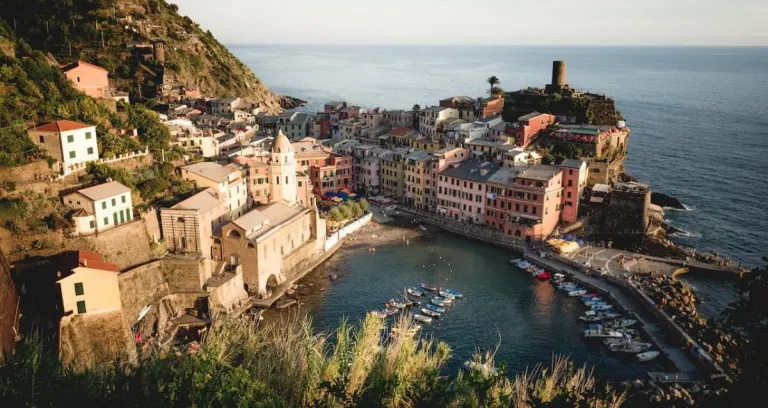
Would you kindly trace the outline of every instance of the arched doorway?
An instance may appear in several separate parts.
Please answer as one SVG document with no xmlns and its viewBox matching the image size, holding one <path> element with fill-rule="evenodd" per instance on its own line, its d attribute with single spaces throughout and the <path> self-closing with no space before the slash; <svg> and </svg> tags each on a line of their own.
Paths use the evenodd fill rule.
<svg viewBox="0 0 768 408">
<path fill-rule="evenodd" d="M 276 275 L 269 275 L 271 276 L 267 279 L 266 286 L 268 288 L 273 288 L 277 286 L 278 284 Z"/>
</svg>

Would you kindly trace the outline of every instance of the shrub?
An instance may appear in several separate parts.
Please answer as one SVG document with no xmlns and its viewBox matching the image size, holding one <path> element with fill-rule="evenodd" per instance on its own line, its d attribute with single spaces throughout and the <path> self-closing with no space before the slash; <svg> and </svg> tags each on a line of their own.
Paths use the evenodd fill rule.
<svg viewBox="0 0 768 408">
<path fill-rule="evenodd" d="M 4 227 L 15 235 L 21 235 L 22 231 L 20 223 L 15 219 L 7 219 L 4 224 Z"/>
<path fill-rule="evenodd" d="M 369 204 L 367 200 L 366 199 L 362 199 L 359 201 L 359 205 L 362 210 L 367 212 L 369 209 Z"/>
<path fill-rule="evenodd" d="M 330 219 L 335 222 L 339 222 L 343 220 L 345 218 L 344 217 L 338 207 L 335 207 L 330 210 Z"/>
</svg>

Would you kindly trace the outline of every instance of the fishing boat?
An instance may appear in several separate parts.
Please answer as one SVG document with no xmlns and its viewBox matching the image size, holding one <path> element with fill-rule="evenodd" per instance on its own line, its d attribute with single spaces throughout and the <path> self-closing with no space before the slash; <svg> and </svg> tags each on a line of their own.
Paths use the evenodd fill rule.
<svg viewBox="0 0 768 408">
<path fill-rule="evenodd" d="M 596 304 L 598 305 L 594 305 L 590 306 L 592 310 L 599 311 L 605 311 L 609 310 L 613 308 L 613 306 L 609 304 Z"/>
<path fill-rule="evenodd" d="M 661 354 L 657 351 L 649 351 L 637 354 L 637 357 L 639 361 L 643 362 L 650 361 L 654 359 L 660 355 Z"/>
<path fill-rule="evenodd" d="M 386 310 L 374 310 L 369 312 L 369 314 L 379 318 L 386 318 L 388 315 Z"/>
<path fill-rule="evenodd" d="M 593 298 L 598 297 L 600 296 L 596 293 L 588 293 L 582 296 L 584 298 Z"/>
<path fill-rule="evenodd" d="M 581 290 L 576 290 L 568 292 L 568 296 L 573 297 L 577 297 L 581 296 L 586 293 L 586 290 L 580 289 Z"/>
<path fill-rule="evenodd" d="M 437 288 L 426 283 L 421 283 L 421 288 L 428 291 L 436 291 L 437 289 Z"/>
<path fill-rule="evenodd" d="M 453 299 L 436 296 L 432 298 L 442 302 L 449 305 L 453 302 Z"/>
<path fill-rule="evenodd" d="M 515 262 L 514 263 L 515 266 L 519 268 L 524 270 L 531 266 L 531 265 L 528 261 L 521 259 L 520 259 Z"/>
<path fill-rule="evenodd" d="M 623 338 L 625 334 L 615 331 L 609 331 L 589 329 L 583 332 L 584 338 Z"/>
<path fill-rule="evenodd" d="M 607 338 L 603 340 L 603 344 L 607 346 L 612 346 L 610 345 L 618 344 L 624 342 L 628 340 L 629 339 L 625 337 L 623 338 Z"/>
<path fill-rule="evenodd" d="M 427 229 L 424 225 L 420 225 L 419 228 L 423 231 L 427 231 Z"/>
<path fill-rule="evenodd" d="M 592 323 L 593 322 L 600 322 L 603 318 L 600 316 L 581 316 L 580 315 L 579 320 L 586 322 Z"/>
<path fill-rule="evenodd" d="M 441 317 L 441 314 L 437 312 L 426 308 L 422 308 L 421 311 L 423 314 L 430 317 L 439 318 Z"/>
<path fill-rule="evenodd" d="M 597 312 L 596 312 L 592 310 L 589 310 L 585 312 L 585 316 L 593 316 L 597 315 Z"/>
<path fill-rule="evenodd" d="M 438 293 L 440 296 L 446 298 L 446 299 L 455 300 L 456 297 L 453 295 L 445 291 L 441 290 L 439 290 Z"/>
<path fill-rule="evenodd" d="M 432 318 L 430 317 L 418 314 L 414 314 L 413 317 L 413 319 L 419 322 L 426 323 L 430 323 L 432 322 Z"/>
<path fill-rule="evenodd" d="M 430 301 L 431 304 L 437 306 L 442 307 L 447 306 L 447 303 L 444 302 L 435 298 L 431 298 Z"/>
<path fill-rule="evenodd" d="M 565 275 L 561 273 L 555 273 L 554 275 L 554 279 L 556 280 L 560 280 L 565 279 Z"/>
<path fill-rule="evenodd" d="M 603 317 L 604 320 L 607 320 L 619 318 L 622 316 L 620 314 L 611 312 L 602 312 L 598 314 Z"/>
<path fill-rule="evenodd" d="M 405 303 L 398 302 L 393 299 L 389 299 L 391 300 L 385 304 L 387 305 L 385 306 L 398 309 L 403 309 L 407 306 L 406 305 Z"/>
<path fill-rule="evenodd" d="M 541 281 L 545 281 L 551 278 L 549 277 L 551 276 L 549 272 L 543 272 L 536 275 L 536 278 Z"/>
<path fill-rule="evenodd" d="M 456 298 L 463 298 L 463 294 L 460 292 L 455 291 L 450 289 L 445 289 L 445 292 L 452 295 Z"/>
<path fill-rule="evenodd" d="M 637 354 L 643 352 L 652 347 L 652 344 L 648 343 L 634 342 L 628 341 L 630 342 L 622 342 L 615 344 L 609 346 L 609 349 L 614 352 L 629 353 Z"/>
<path fill-rule="evenodd" d="M 435 312 L 441 313 L 445 313 L 446 309 L 444 307 L 440 307 L 432 304 L 429 304 L 425 305 L 426 308 Z"/>
<path fill-rule="evenodd" d="M 413 300 L 407 297 L 405 297 L 405 303 L 406 307 L 415 307 L 420 306 L 421 303 L 418 301 Z"/>
<path fill-rule="evenodd" d="M 495 367 L 489 367 L 480 363 L 472 361 L 464 361 L 463 368 L 468 371 L 473 371 L 477 372 L 486 377 L 495 376 L 499 374 L 499 370 Z"/>
<path fill-rule="evenodd" d="M 423 292 L 420 290 L 413 288 L 409 288 L 405 290 L 408 294 L 414 296 L 419 297 L 423 296 Z"/>
<path fill-rule="evenodd" d="M 387 307 L 385 310 L 387 316 L 391 316 L 397 314 L 399 311 L 399 309 Z"/>
<path fill-rule="evenodd" d="M 603 301 L 602 298 L 598 297 L 582 297 L 581 299 L 582 303 L 587 304 L 598 303 Z"/>
<path fill-rule="evenodd" d="M 637 323 L 637 320 L 631 319 L 616 319 L 607 325 L 613 328 L 624 328 L 632 326 Z"/>
<path fill-rule="evenodd" d="M 573 283 L 562 283 L 557 286 L 557 289 L 561 291 L 572 291 L 580 288 L 577 284 Z"/>
</svg>

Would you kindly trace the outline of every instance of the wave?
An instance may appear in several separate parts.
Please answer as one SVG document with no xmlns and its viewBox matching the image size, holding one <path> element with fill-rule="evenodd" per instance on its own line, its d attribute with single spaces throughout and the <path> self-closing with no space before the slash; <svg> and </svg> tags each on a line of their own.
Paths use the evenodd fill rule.
<svg viewBox="0 0 768 408">
<path fill-rule="evenodd" d="M 687 204 L 682 203 L 680 204 L 684 207 L 683 209 L 670 207 L 662 207 L 664 211 L 687 212 L 695 211 L 695 207 L 686 205 Z"/>
</svg>

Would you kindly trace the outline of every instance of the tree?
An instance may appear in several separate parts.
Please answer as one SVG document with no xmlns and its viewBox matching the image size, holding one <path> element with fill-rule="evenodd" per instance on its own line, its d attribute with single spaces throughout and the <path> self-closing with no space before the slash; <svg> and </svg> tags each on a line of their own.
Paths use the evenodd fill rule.
<svg viewBox="0 0 768 408">
<path fill-rule="evenodd" d="M 341 212 L 338 207 L 335 207 L 330 210 L 330 219 L 335 222 L 339 222 L 343 220 L 344 217 L 342 216 Z"/>
<path fill-rule="evenodd" d="M 490 85 L 489 94 L 492 95 L 495 87 L 500 84 L 500 80 L 495 76 L 492 76 L 486 79 L 487 83 Z"/>
<path fill-rule="evenodd" d="M 362 210 L 364 211 L 368 211 L 369 207 L 369 204 L 367 200 L 365 199 L 361 199 L 359 202 L 359 204 Z"/>
<path fill-rule="evenodd" d="M 413 126 L 414 128 L 418 128 L 419 124 L 419 118 L 421 107 L 419 104 L 414 104 L 412 108 L 413 116 Z"/>
<path fill-rule="evenodd" d="M 349 219 L 352 215 L 352 211 L 350 207 L 345 203 L 338 206 L 339 211 L 343 219 Z"/>
<path fill-rule="evenodd" d="M 138 104 L 136 107 L 129 110 L 129 115 L 128 122 L 130 126 L 134 127 L 138 130 L 140 141 L 151 148 L 159 150 L 167 148 L 170 138 L 170 133 L 167 127 L 161 124 L 156 113 Z"/>
</svg>

